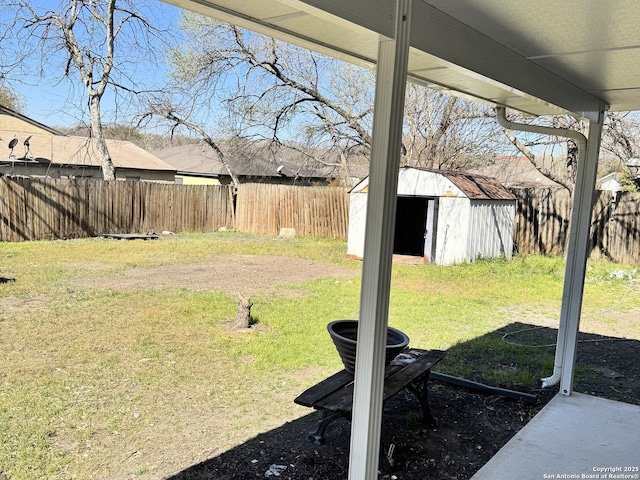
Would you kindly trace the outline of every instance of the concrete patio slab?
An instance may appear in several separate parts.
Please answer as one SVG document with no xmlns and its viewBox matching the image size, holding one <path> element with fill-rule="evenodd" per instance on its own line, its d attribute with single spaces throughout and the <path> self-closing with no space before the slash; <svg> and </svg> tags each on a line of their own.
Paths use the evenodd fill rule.
<svg viewBox="0 0 640 480">
<path fill-rule="evenodd" d="M 558 394 L 481 469 L 473 476 L 471 480 L 492 480 L 514 478 L 525 480 L 577 478 L 616 479 L 640 479 L 640 406 L 623 403 L 578 393 L 568 396 Z"/>
</svg>

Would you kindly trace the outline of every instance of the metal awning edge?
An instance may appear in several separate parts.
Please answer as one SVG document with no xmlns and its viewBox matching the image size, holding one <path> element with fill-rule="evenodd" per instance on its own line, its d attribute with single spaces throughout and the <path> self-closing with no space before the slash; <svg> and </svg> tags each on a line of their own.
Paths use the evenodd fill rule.
<svg viewBox="0 0 640 480">
<path fill-rule="evenodd" d="M 467 89 L 445 83 L 413 71 L 409 66 L 408 80 L 426 86 L 438 85 L 452 93 L 492 104 L 513 108 L 536 115 L 571 113 L 577 116 L 589 117 L 591 112 L 597 112 L 601 103 L 600 99 L 561 78 L 532 61 L 516 53 L 423 1 L 415 1 L 412 8 L 411 49 L 436 60 L 445 68 L 453 70 L 458 74 L 469 79 L 471 86 Z M 338 41 L 310 37 L 304 32 L 278 25 L 236 10 L 227 3 L 203 0 L 162 0 L 167 3 L 227 22 L 358 65 L 372 67 L 377 61 L 366 53 L 341 48 Z M 361 35 L 371 32 L 376 42 L 379 36 L 386 37 L 392 36 L 394 17 L 394 3 L 383 0 L 367 0 L 366 3 L 340 0 L 274 0 L 278 3 L 297 9 L 322 21 L 332 23 Z M 473 83 L 491 86 L 505 93 L 496 97 L 483 95 L 473 91 Z M 514 105 L 507 98 L 525 98 L 531 107 Z"/>
</svg>

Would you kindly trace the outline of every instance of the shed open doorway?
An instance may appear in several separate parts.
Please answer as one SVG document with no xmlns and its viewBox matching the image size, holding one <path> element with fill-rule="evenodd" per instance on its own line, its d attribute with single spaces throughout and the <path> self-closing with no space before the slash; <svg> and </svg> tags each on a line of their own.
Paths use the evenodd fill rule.
<svg viewBox="0 0 640 480">
<path fill-rule="evenodd" d="M 396 220 L 394 232 L 394 254 L 424 257 L 425 262 L 429 262 L 433 259 L 432 251 L 436 225 L 433 220 L 437 217 L 435 210 L 437 202 L 435 198 L 416 196 L 397 196 Z"/>
</svg>

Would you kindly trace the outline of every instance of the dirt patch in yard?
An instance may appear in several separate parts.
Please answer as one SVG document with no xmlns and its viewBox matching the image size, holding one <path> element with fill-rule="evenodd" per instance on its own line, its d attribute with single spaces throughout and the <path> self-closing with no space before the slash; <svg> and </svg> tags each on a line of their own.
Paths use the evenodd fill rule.
<svg viewBox="0 0 640 480">
<path fill-rule="evenodd" d="M 196 291 L 220 291 L 230 294 L 242 293 L 246 295 L 264 294 L 290 296 L 298 295 L 303 292 L 282 288 L 282 286 L 298 283 L 329 276 L 343 278 L 355 277 L 359 272 L 331 264 L 298 258 L 260 255 L 222 254 L 209 261 L 198 263 L 129 268 L 117 277 L 105 277 L 101 276 L 77 278 L 72 281 L 73 285 L 78 288 L 113 289 L 124 290 L 172 287 L 185 288 Z"/>
<path fill-rule="evenodd" d="M 14 312 L 21 311 L 32 311 L 37 312 L 45 309 L 49 306 L 51 299 L 44 295 L 31 295 L 21 296 L 23 297 L 11 296 L 0 298 L 0 321 L 12 319 Z"/>
</svg>

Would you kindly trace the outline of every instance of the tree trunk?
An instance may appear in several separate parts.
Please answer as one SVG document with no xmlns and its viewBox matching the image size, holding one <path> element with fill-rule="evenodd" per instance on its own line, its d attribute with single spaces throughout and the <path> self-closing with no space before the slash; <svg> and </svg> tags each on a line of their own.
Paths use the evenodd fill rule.
<svg viewBox="0 0 640 480">
<path fill-rule="evenodd" d="M 251 312 L 250 312 L 252 305 L 250 298 L 246 297 L 239 293 L 238 296 L 238 307 L 237 312 L 236 319 L 233 325 L 233 329 L 246 329 L 250 327 L 251 323 Z"/>
<path fill-rule="evenodd" d="M 90 96 L 90 124 L 92 141 L 94 141 L 99 155 L 103 177 L 105 181 L 116 179 L 115 168 L 109 153 L 102 127 L 100 112 L 100 96 Z"/>
<path fill-rule="evenodd" d="M 349 188 L 353 187 L 353 180 L 352 180 L 346 155 L 343 150 L 339 152 L 340 160 L 340 167 L 342 172 L 343 178 L 343 185 Z"/>
</svg>

